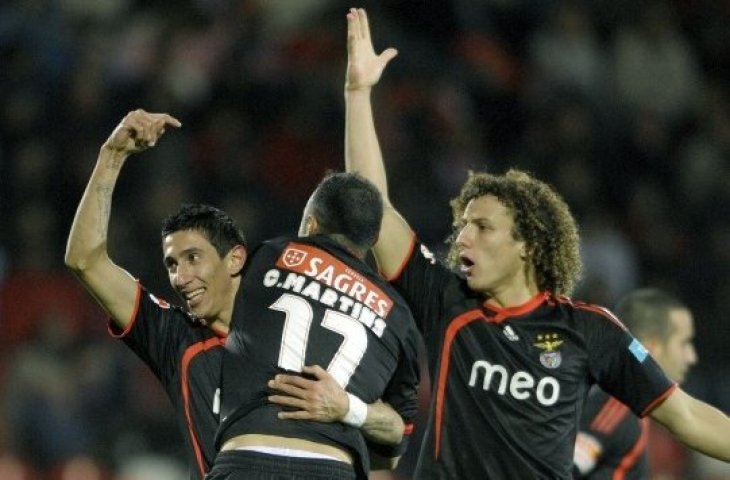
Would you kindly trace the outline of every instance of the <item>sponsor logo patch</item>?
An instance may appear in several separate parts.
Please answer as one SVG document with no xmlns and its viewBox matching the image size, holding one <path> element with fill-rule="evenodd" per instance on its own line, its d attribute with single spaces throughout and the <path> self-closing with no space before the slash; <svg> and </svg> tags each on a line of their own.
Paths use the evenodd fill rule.
<svg viewBox="0 0 730 480">
<path fill-rule="evenodd" d="M 281 258 L 281 262 L 285 267 L 290 268 L 295 267 L 303 263 L 307 256 L 307 252 L 293 247 L 290 247 L 286 249 Z"/>
<path fill-rule="evenodd" d="M 313 279 L 322 284 L 348 296 L 363 304 L 382 318 L 386 318 L 394 304 L 393 300 L 372 281 L 346 264 L 327 252 L 311 245 L 291 242 L 285 249 L 277 260 L 276 268 L 285 269 Z"/>
</svg>

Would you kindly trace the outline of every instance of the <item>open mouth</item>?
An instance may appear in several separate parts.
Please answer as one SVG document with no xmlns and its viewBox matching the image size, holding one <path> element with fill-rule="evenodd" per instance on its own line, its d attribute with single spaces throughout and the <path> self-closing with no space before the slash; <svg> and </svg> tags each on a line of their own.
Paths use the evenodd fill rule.
<svg viewBox="0 0 730 480">
<path fill-rule="evenodd" d="M 200 288 L 185 292 L 181 292 L 183 297 L 188 304 L 194 304 L 198 302 L 204 293 L 204 288 Z"/>
<path fill-rule="evenodd" d="M 471 270 L 474 265 L 474 261 L 465 255 L 460 255 L 459 258 L 461 264 L 460 268 L 462 272 L 466 274 L 470 273 Z"/>
</svg>

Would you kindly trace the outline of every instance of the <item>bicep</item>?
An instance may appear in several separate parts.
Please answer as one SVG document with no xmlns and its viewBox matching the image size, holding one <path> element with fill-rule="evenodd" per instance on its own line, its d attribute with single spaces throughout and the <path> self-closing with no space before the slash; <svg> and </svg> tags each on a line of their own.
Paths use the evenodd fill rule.
<svg viewBox="0 0 730 480">
<path fill-rule="evenodd" d="M 381 229 L 378 240 L 373 249 L 374 254 L 381 272 L 387 278 L 392 278 L 397 274 L 405 262 L 412 248 L 414 233 L 404 218 L 390 205 L 385 206 Z"/>
<path fill-rule="evenodd" d="M 100 305 L 111 317 L 117 326 L 123 329 L 127 327 L 132 318 L 136 303 L 138 287 L 137 281 L 125 270 L 106 258 L 98 261 L 92 266 L 80 271 L 75 271 L 76 275 Z"/>
</svg>

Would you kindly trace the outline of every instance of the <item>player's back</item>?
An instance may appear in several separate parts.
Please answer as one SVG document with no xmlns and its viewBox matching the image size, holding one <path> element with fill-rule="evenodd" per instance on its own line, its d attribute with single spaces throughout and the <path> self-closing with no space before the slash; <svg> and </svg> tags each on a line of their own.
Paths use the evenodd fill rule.
<svg viewBox="0 0 730 480">
<path fill-rule="evenodd" d="M 366 264 L 324 237 L 291 238 L 283 237 L 263 243 L 248 259 L 237 301 L 226 347 L 227 353 L 224 363 L 222 416 L 225 420 L 220 437 L 221 442 L 238 435 L 254 433 L 301 438 L 317 442 L 346 446 L 362 453 L 364 445 L 358 430 L 339 423 L 281 421 L 275 417 L 280 408 L 267 403 L 267 382 L 280 372 L 300 372 L 304 365 L 319 365 L 330 373 L 342 387 L 369 403 L 381 398 L 402 360 L 411 362 L 417 376 L 415 325 L 408 309 L 395 291 Z"/>
</svg>

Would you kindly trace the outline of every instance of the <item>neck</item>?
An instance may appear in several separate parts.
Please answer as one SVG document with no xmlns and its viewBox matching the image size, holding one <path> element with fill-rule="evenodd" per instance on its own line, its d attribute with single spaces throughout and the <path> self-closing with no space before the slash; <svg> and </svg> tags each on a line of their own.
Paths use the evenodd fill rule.
<svg viewBox="0 0 730 480">
<path fill-rule="evenodd" d="M 337 233 L 333 233 L 331 234 L 327 234 L 326 236 L 335 242 L 340 246 L 346 250 L 351 254 L 361 260 L 364 260 L 366 256 L 367 250 L 363 250 L 350 240 L 345 235 Z"/>
<path fill-rule="evenodd" d="M 533 275 L 528 278 L 516 279 L 512 283 L 506 284 L 485 292 L 489 298 L 488 303 L 498 306 L 500 308 L 508 308 L 522 305 L 527 302 L 540 292 L 537 284 L 530 279 L 535 277 Z"/>
<path fill-rule="evenodd" d="M 216 332 L 221 333 L 227 335 L 229 332 L 229 324 L 219 320 L 217 320 L 207 326 L 207 327 Z"/>
<path fill-rule="evenodd" d="M 526 289 L 522 289 L 511 291 L 505 291 L 494 293 L 488 293 L 489 296 L 488 303 L 498 306 L 500 308 L 507 308 L 519 306 L 525 304 L 536 295 L 540 292 L 536 289 Z"/>
<path fill-rule="evenodd" d="M 241 275 L 239 274 L 232 279 L 232 285 L 227 298 L 225 307 L 219 314 L 216 319 L 209 323 L 209 327 L 213 328 L 219 331 L 223 331 L 227 333 L 229 331 L 229 327 L 233 314 L 236 301 L 236 295 L 241 283 Z"/>
</svg>

